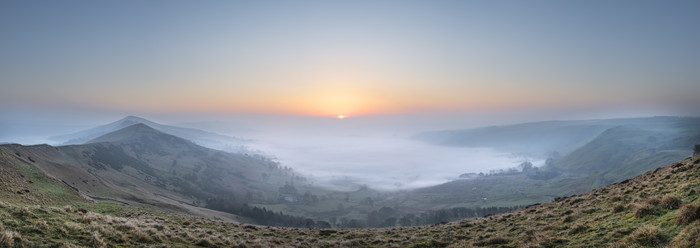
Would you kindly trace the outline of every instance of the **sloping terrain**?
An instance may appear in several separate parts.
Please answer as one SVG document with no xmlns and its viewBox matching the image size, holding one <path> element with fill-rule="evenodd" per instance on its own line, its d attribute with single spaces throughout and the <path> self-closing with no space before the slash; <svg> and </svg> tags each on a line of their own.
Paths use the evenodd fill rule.
<svg viewBox="0 0 700 248">
<path fill-rule="evenodd" d="M 201 146 L 219 150 L 223 150 L 233 152 L 239 152 L 241 147 L 247 141 L 241 138 L 227 136 L 192 128 L 186 128 L 161 124 L 150 121 L 146 119 L 134 116 L 128 116 L 120 120 L 107 124 L 78 132 L 69 134 L 50 137 L 54 140 L 63 145 L 70 145 L 83 144 L 91 140 L 101 136 L 124 128 L 136 124 L 144 124 L 161 132 L 183 138 L 194 142 Z"/>
<path fill-rule="evenodd" d="M 35 246 L 137 247 L 167 246 L 171 247 L 361 247 L 609 247 L 698 247 L 700 243 L 700 162 L 700 155 L 644 174 L 638 177 L 584 194 L 565 198 L 558 198 L 554 202 L 538 205 L 500 215 L 451 223 L 420 227 L 372 229 L 310 229 L 267 227 L 210 220 L 188 216 L 168 214 L 141 209 L 124 207 L 117 211 L 111 210 L 109 214 L 92 212 L 102 210 L 94 205 L 83 209 L 76 209 L 71 206 L 57 207 L 0 202 L 0 241 L 5 247 Z"/>
<path fill-rule="evenodd" d="M 235 220 L 235 216 L 205 209 L 213 199 L 221 199 L 237 204 L 276 201 L 277 189 L 294 176 L 291 172 L 278 167 L 276 163 L 261 158 L 227 153 L 202 147 L 183 139 L 160 132 L 143 124 L 136 124 L 91 140 L 89 144 L 55 147 L 46 145 L 34 146 L 8 145 L 0 146 L 0 153 L 4 158 L 28 160 L 37 169 L 64 183 L 84 196 L 97 200 L 107 200 L 129 205 L 155 207 L 159 209 Z"/>
<path fill-rule="evenodd" d="M 483 144 L 508 149 L 514 153 L 527 153 L 528 149 L 518 151 L 518 144 L 532 143 L 535 150 L 544 146 L 553 147 L 562 146 L 562 150 L 550 150 L 561 152 L 558 156 L 552 157 L 544 168 L 559 175 L 546 178 L 527 177 L 525 173 L 497 174 L 463 180 L 457 180 L 440 185 L 417 190 L 411 194 L 411 201 L 420 204 L 438 203 L 444 206 L 510 206 L 540 202 L 558 196 L 582 193 L 631 178 L 691 155 L 694 144 L 700 143 L 700 118 L 668 117 L 587 121 L 546 122 L 460 131 L 448 131 L 422 134 L 432 138 L 441 137 L 447 139 L 441 144 L 467 146 L 475 145 L 483 139 L 495 138 Z M 566 147 L 583 140 L 587 141 L 566 154 L 562 152 L 571 149 Z M 549 129 L 560 137 L 550 141 Z M 583 130 L 581 137 L 575 138 L 578 132 Z M 597 130 L 592 133 L 584 130 Z M 589 136 L 598 132 L 595 136 Z"/>
</svg>

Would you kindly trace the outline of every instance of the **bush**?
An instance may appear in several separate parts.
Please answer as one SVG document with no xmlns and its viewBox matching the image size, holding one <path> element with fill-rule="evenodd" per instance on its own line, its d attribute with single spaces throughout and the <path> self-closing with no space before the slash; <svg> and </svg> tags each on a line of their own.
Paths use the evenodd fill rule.
<svg viewBox="0 0 700 248">
<path fill-rule="evenodd" d="M 696 220 L 700 217 L 700 208 L 696 205 L 683 205 L 680 209 L 675 219 L 676 225 L 683 225 L 688 224 Z"/>
<path fill-rule="evenodd" d="M 662 198 L 661 202 L 660 202 L 662 207 L 666 209 L 677 209 L 682 205 L 682 201 L 678 196 L 672 195 L 667 195 Z"/>
</svg>

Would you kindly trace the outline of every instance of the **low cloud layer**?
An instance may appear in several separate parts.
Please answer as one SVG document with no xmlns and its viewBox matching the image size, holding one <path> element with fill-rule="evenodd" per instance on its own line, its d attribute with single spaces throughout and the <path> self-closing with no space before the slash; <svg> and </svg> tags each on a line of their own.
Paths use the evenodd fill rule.
<svg viewBox="0 0 700 248">
<path fill-rule="evenodd" d="M 499 153 L 489 148 L 471 148 L 436 146 L 400 137 L 366 136 L 346 136 L 327 135 L 320 137 L 301 137 L 259 141 L 250 146 L 269 154 L 273 154 L 282 165 L 290 167 L 302 174 L 311 176 L 322 185 L 335 187 L 339 189 L 352 189 L 353 185 L 366 185 L 373 188 L 385 190 L 410 189 L 440 184 L 456 178 L 462 173 L 473 172 L 487 172 L 491 170 L 514 167 L 527 158 L 511 156 L 505 153 Z"/>
</svg>

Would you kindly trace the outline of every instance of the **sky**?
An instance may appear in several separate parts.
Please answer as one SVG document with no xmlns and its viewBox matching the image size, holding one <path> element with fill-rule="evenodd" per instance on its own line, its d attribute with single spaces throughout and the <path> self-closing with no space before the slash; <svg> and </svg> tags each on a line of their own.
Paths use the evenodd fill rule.
<svg viewBox="0 0 700 248">
<path fill-rule="evenodd" d="M 675 115 L 700 116 L 700 1 L 499 1 L 392 1 L 180 1 L 176 0 L 122 1 L 27 1 L 0 1 L 0 142 L 15 142 L 23 144 L 52 143 L 51 136 L 76 132 L 133 115 L 162 123 L 188 126 L 253 140 L 252 147 L 278 158 L 281 163 L 330 183 L 349 179 L 386 189 L 420 187 L 449 180 L 460 173 L 512 167 L 527 159 L 480 148 L 474 150 L 432 146 L 407 139 L 416 132 L 549 120 Z"/>
<path fill-rule="evenodd" d="M 559 112 L 630 111 L 653 114 L 699 114 L 696 106 L 700 106 L 700 2 L 696 1 L 155 1 L 0 1 L 0 108 L 7 124 L 15 116 L 69 116 L 100 114 L 112 116 L 134 114 L 168 115 L 203 113 L 226 115 L 279 115 L 331 117 L 342 115 L 349 117 L 398 115 L 428 113 L 515 113 L 543 111 Z"/>
</svg>

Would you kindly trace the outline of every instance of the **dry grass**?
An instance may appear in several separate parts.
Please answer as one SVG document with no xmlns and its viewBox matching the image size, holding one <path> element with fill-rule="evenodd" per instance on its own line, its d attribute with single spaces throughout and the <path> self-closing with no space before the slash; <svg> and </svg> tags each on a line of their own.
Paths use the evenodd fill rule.
<svg viewBox="0 0 700 248">
<path fill-rule="evenodd" d="M 654 214 L 654 208 L 650 203 L 646 202 L 647 203 L 635 204 L 635 210 L 634 214 L 636 217 L 640 217 L 640 218 L 645 216 Z"/>
<path fill-rule="evenodd" d="M 93 222 L 102 218 L 101 215 L 97 214 L 93 212 L 86 212 L 82 217 L 82 222 L 86 224 L 89 224 Z"/>
<path fill-rule="evenodd" d="M 617 203 L 611 208 L 610 213 L 618 213 L 624 211 L 626 208 L 625 204 L 619 203 Z"/>
<path fill-rule="evenodd" d="M 666 209 L 677 209 L 682 205 L 682 201 L 679 196 L 673 195 L 667 195 L 663 197 L 660 202 L 661 206 Z"/>
<path fill-rule="evenodd" d="M 641 227 L 636 230 L 629 236 L 629 240 L 634 243 L 642 246 L 653 247 L 659 246 L 663 242 L 664 238 L 663 236 L 657 227 L 650 225 L 646 225 Z"/>
<path fill-rule="evenodd" d="M 670 243 L 670 247 L 681 248 L 689 248 L 700 247 L 700 222 L 695 222 L 695 224 L 688 226 L 684 229 L 675 237 L 673 239 Z"/>
<path fill-rule="evenodd" d="M 21 234 L 15 231 L 11 231 L 7 230 L 9 231 L 4 231 L 0 233 L 0 246 L 9 248 L 14 247 L 23 247 L 25 242 Z"/>
<path fill-rule="evenodd" d="M 99 248 L 106 247 L 106 245 L 100 234 L 101 233 L 94 231 L 90 237 L 90 246 L 95 248 Z"/>
<path fill-rule="evenodd" d="M 685 205 L 680 208 L 680 209 L 678 214 L 675 219 L 676 226 L 677 225 L 685 225 L 690 223 L 700 218 L 700 207 L 697 206 L 699 205 Z"/>
</svg>

